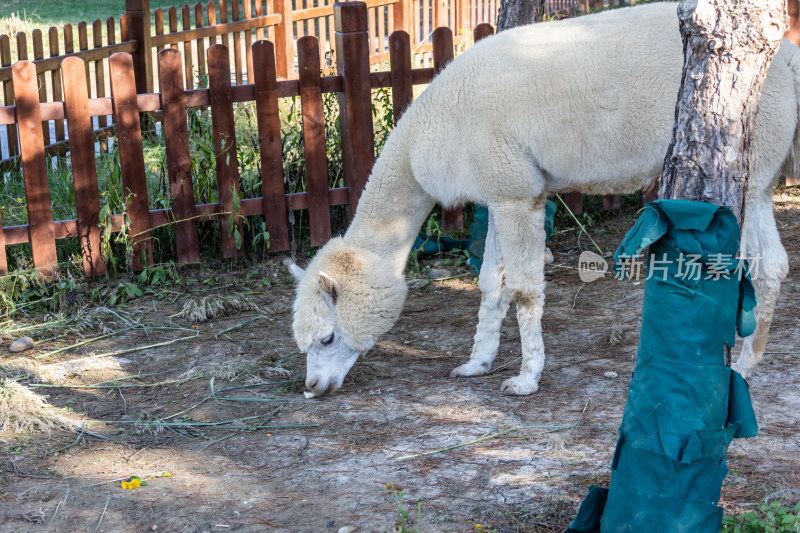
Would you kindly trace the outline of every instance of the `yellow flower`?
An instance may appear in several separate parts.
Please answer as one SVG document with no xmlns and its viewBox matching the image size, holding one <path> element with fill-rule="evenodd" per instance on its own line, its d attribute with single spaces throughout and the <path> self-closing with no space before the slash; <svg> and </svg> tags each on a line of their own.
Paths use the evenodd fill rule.
<svg viewBox="0 0 800 533">
<path fill-rule="evenodd" d="M 131 483 L 126 481 L 123 481 L 121 484 L 122 489 L 132 489 L 133 487 Z"/>
<path fill-rule="evenodd" d="M 141 486 L 141 482 L 140 479 L 136 478 L 132 478 L 134 479 L 131 479 L 130 484 L 132 488 L 138 488 Z"/>
<path fill-rule="evenodd" d="M 483 528 L 483 527 L 480 523 L 476 523 L 478 524 L 475 524 L 475 529 L 478 530 L 482 530 Z"/>
<path fill-rule="evenodd" d="M 386 490 L 392 490 L 394 487 L 393 483 L 386 483 L 384 486 Z"/>
<path fill-rule="evenodd" d="M 164 477 L 169 477 L 171 476 L 170 472 L 165 472 L 161 475 Z"/>
</svg>

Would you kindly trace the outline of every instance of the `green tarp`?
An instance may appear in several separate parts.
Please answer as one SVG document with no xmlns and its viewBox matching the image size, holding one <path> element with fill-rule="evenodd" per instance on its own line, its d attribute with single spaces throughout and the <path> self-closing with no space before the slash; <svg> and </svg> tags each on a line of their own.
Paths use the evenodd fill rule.
<svg viewBox="0 0 800 533">
<path fill-rule="evenodd" d="M 469 228 L 471 236 L 466 240 L 459 240 L 446 237 L 435 237 L 420 233 L 413 244 L 412 253 L 416 252 L 423 256 L 429 256 L 448 251 L 467 250 L 470 256 L 469 264 L 474 275 L 478 275 L 482 264 L 485 247 L 485 241 L 488 230 L 488 207 L 476 204 L 472 223 Z M 557 207 L 555 202 L 547 200 L 546 205 L 545 222 L 546 240 L 552 233 Z"/>
<path fill-rule="evenodd" d="M 755 298 L 745 265 L 737 259 L 740 228 L 730 209 L 705 203 L 676 200 L 661 200 L 649 203 L 614 255 L 619 277 L 630 276 L 637 257 L 645 247 L 650 246 L 650 265 L 643 304 L 641 332 L 636 364 L 612 465 L 610 489 L 592 487 L 568 533 L 656 532 L 717 533 L 721 527 L 722 509 L 717 506 L 726 471 L 725 454 L 732 438 L 756 436 L 757 425 L 745 379 L 725 365 L 723 345 L 733 346 L 737 329 L 742 337 L 753 333 Z"/>
</svg>

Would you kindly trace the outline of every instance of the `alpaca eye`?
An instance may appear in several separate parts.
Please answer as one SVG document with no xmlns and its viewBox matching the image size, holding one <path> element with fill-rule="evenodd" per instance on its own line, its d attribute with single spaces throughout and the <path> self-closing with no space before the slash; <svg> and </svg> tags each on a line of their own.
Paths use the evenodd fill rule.
<svg viewBox="0 0 800 533">
<path fill-rule="evenodd" d="M 329 345 L 333 342 L 334 338 L 334 334 L 332 333 L 328 336 L 321 340 L 321 344 L 325 345 Z"/>
</svg>

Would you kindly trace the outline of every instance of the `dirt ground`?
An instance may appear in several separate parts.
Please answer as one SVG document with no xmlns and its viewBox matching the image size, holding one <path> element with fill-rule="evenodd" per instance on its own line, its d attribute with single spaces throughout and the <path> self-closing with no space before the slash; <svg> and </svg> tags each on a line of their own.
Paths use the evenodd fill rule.
<svg viewBox="0 0 800 533">
<path fill-rule="evenodd" d="M 488 531 L 563 531 L 590 484 L 608 484 L 609 467 L 636 353 L 643 285 L 605 280 L 582 284 L 575 269 L 579 252 L 574 232 L 566 231 L 551 242 L 556 261 L 549 266 L 544 331 L 547 359 L 539 391 L 528 397 L 504 397 L 498 390 L 503 380 L 519 372 L 520 338 L 513 315 L 506 319 L 496 369 L 486 377 L 451 379 L 448 372 L 469 356 L 481 293 L 463 266 L 453 269 L 454 278 L 411 290 L 400 321 L 350 373 L 338 394 L 309 400 L 303 397 L 304 360 L 291 339 L 292 284 L 278 259 L 245 270 L 202 279 L 203 273 L 181 272 L 188 284 L 132 301 L 117 311 L 136 328 L 38 361 L 42 364 L 61 363 L 40 373 L 40 380 L 55 386 L 34 389 L 78 425 L 75 432 L 0 434 L 0 531 L 334 531 L 476 531 L 476 523 Z M 761 430 L 758 438 L 734 441 L 728 456 L 730 469 L 721 501 L 728 512 L 739 512 L 773 496 L 793 503 L 800 499 L 800 305 L 800 191 L 776 195 L 777 222 L 791 259 L 791 272 L 781 292 L 766 358 L 749 383 Z M 261 308 L 198 323 L 175 315 L 190 296 L 241 294 Z M 598 221 L 591 233 L 604 249 L 613 250 L 636 213 L 629 207 L 620 217 Z M 31 359 L 81 338 L 40 344 L 25 356 Z M 141 476 L 149 485 L 126 491 L 120 484 L 132 475 Z M 184 339 L 161 347 L 151 345 L 180 338 Z M 261 314 L 261 318 L 219 334 Z M 3 347 L 1 365 L 10 358 Z"/>
</svg>

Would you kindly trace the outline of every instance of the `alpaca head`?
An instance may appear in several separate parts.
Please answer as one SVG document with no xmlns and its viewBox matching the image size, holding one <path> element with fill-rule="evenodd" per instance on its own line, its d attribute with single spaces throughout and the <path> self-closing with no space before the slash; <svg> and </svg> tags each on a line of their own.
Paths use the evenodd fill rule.
<svg viewBox="0 0 800 533">
<path fill-rule="evenodd" d="M 292 263 L 289 267 L 298 284 L 294 306 L 293 333 L 300 351 L 307 354 L 306 387 L 316 395 L 333 392 L 340 388 L 347 373 L 361 354 L 366 353 L 383 333 L 389 330 L 400 315 L 408 288 L 402 275 L 398 275 L 376 254 L 346 245 L 340 237 L 332 240 L 320 250 L 305 271 Z"/>
</svg>

